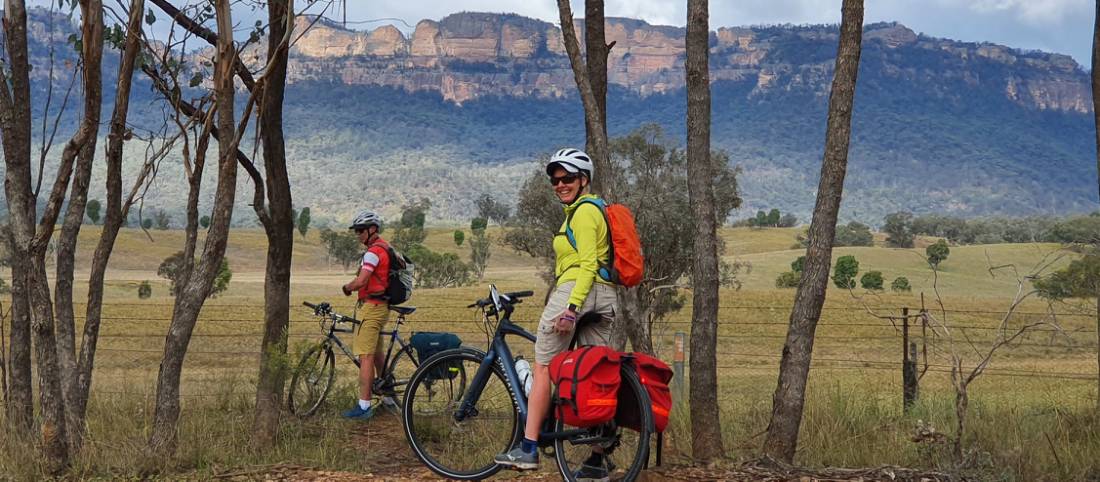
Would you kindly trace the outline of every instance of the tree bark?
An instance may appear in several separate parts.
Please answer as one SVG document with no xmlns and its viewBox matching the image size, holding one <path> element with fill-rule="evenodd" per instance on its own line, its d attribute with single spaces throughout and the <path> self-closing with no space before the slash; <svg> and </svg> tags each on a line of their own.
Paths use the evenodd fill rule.
<svg viewBox="0 0 1100 482">
<path fill-rule="evenodd" d="M 94 362 L 102 313 L 104 279 L 107 266 L 119 231 L 127 215 L 131 200 L 123 204 L 122 197 L 122 156 L 131 87 L 136 57 L 140 49 L 140 32 L 144 15 L 144 0 L 132 0 L 127 28 L 127 36 L 120 61 L 114 109 L 112 114 L 107 142 L 106 161 L 106 203 L 103 229 L 91 262 L 85 321 L 80 349 L 75 370 L 75 383 L 68 402 L 77 415 L 70 438 L 76 441 L 78 447 L 82 440 L 87 406 L 91 388 Z M 145 174 L 140 174 L 137 183 L 141 182 Z"/>
<path fill-rule="evenodd" d="M 593 191 L 614 200 L 614 184 L 605 181 L 612 171 L 610 162 L 605 120 L 600 110 L 580 49 L 569 0 L 557 0 L 563 39 L 581 99 L 585 115 L 586 131 L 589 137 L 586 141 L 587 154 L 592 158 L 595 166 L 595 173 L 592 185 Z M 594 24 L 602 30 L 603 23 Z M 606 56 L 604 56 L 604 67 L 606 71 Z"/>
<path fill-rule="evenodd" d="M 863 15 L 863 0 L 843 0 L 842 21 L 833 83 L 831 89 L 824 155 L 815 208 L 808 234 L 808 245 L 803 274 L 796 295 L 782 356 L 778 383 L 773 399 L 772 415 L 768 426 L 764 449 L 767 454 L 779 460 L 792 462 L 795 454 L 802 414 L 816 328 L 825 298 L 837 219 L 843 189 L 849 145 L 852 110 L 860 56 Z"/>
<path fill-rule="evenodd" d="M 256 406 L 253 424 L 253 444 L 258 448 L 267 448 L 274 445 L 279 425 L 286 372 L 287 339 L 289 324 L 289 291 L 294 223 L 290 185 L 287 172 L 282 122 L 283 99 L 287 67 L 288 47 L 282 39 L 293 24 L 293 4 L 283 1 L 269 1 L 268 6 L 270 31 L 268 39 L 269 70 L 265 71 L 260 111 L 259 126 L 263 150 L 270 217 L 263 222 L 268 243 L 264 290 L 265 320 L 256 397 Z M 264 204 L 254 204 L 255 209 L 262 212 Z"/>
<path fill-rule="evenodd" d="M 218 128 L 223 137 L 219 141 L 218 179 L 210 227 L 204 245 L 203 256 L 185 285 L 177 294 L 171 323 L 165 342 L 165 349 L 158 376 L 154 425 L 148 446 L 155 455 L 164 456 L 173 452 L 177 444 L 176 433 L 180 409 L 180 378 L 186 352 L 199 311 L 208 295 L 214 279 L 224 256 L 235 197 L 237 170 L 236 150 L 240 134 L 234 124 L 234 64 L 236 56 L 234 48 L 230 0 L 215 0 L 214 4 L 218 30 L 214 82 Z M 250 98 L 243 119 L 247 120 L 252 103 Z"/>
<path fill-rule="evenodd" d="M 25 1 L 10 0 L 5 3 L 3 23 L 9 69 L 0 70 L 0 132 L 2 136 L 5 166 L 5 194 L 9 210 L 13 267 L 11 342 L 11 376 L 10 401 L 7 406 L 8 417 L 17 433 L 29 435 L 33 420 L 33 398 L 31 360 L 32 340 L 31 330 L 32 318 L 30 296 L 30 249 L 35 233 L 36 203 L 31 188 L 31 120 L 30 103 L 22 100 L 30 97 Z"/>
<path fill-rule="evenodd" d="M 600 121 L 599 126 L 603 138 L 607 140 L 607 108 L 606 101 L 608 76 L 607 71 L 607 60 L 611 46 L 606 43 L 605 30 L 604 0 L 585 0 L 585 58 L 588 76 Z M 594 149 L 593 142 L 598 136 L 590 130 L 594 127 L 591 123 L 586 123 L 586 150 L 590 152 Z M 609 171 L 605 170 L 601 173 L 601 178 L 611 175 Z"/>
<path fill-rule="evenodd" d="M 1093 100 L 1094 116 L 1094 129 L 1097 152 L 1096 151 L 1098 175 L 1100 172 L 1100 71 L 1096 70 L 1100 67 L 1100 0 L 1097 0 L 1094 18 L 1094 26 L 1091 65 L 1091 88 Z M 1097 390 L 1097 410 L 1100 411 L 1100 349 L 1098 349 L 1097 356 L 1098 371 Z M 1098 311 L 1096 321 L 1098 342 L 1100 342 L 1100 311 Z M 1098 299 L 1098 308 L 1100 308 L 1100 293 L 1097 293 Z M 1100 179 L 1098 179 L 1098 190 L 1100 190 Z"/>
<path fill-rule="evenodd" d="M 75 454 L 80 449 L 83 432 L 83 413 L 79 408 L 78 376 L 73 299 L 73 286 L 77 238 L 83 223 L 97 140 L 97 135 L 102 103 L 102 75 L 101 71 L 104 27 L 102 2 L 98 0 L 81 0 L 82 64 L 84 98 L 83 127 L 88 133 L 79 150 L 68 203 L 58 243 L 55 284 L 55 302 L 58 360 L 65 411 L 67 433 L 70 451 Z"/>
<path fill-rule="evenodd" d="M 713 181 L 714 176 L 710 158 L 711 98 L 709 80 L 709 12 L 707 0 L 688 0 L 686 44 L 687 126 L 687 147 L 688 193 L 695 223 L 694 256 L 692 269 L 693 297 L 690 353 L 690 405 L 693 457 L 698 460 L 714 460 L 724 454 L 717 396 L 717 364 L 718 264 L 715 201 Z"/>
</svg>

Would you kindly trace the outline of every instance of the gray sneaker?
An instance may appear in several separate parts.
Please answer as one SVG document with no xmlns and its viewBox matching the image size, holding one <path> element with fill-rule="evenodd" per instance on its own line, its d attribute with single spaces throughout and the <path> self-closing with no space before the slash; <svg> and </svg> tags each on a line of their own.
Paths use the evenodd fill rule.
<svg viewBox="0 0 1100 482">
<path fill-rule="evenodd" d="M 527 453 L 523 451 L 521 447 L 516 447 L 505 453 L 499 454 L 494 457 L 494 463 L 517 470 L 536 470 L 539 466 L 539 457 L 537 451 L 534 453 Z"/>
<path fill-rule="evenodd" d="M 585 464 L 582 464 L 582 468 L 573 474 L 578 482 L 607 482 L 610 480 L 608 470 L 602 466 L 598 467 Z"/>
</svg>

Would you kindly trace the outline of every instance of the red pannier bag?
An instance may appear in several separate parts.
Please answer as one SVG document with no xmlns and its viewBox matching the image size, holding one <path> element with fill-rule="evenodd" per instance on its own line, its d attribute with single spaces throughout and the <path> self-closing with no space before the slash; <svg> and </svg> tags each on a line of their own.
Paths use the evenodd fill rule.
<svg viewBox="0 0 1100 482">
<path fill-rule="evenodd" d="M 615 418 L 618 404 L 618 394 L 621 381 L 621 355 L 607 346 L 587 346 L 574 350 L 562 352 L 553 358 L 549 368 L 551 379 L 557 387 L 556 414 L 565 424 L 576 427 L 590 427 L 605 423 Z"/>
<path fill-rule="evenodd" d="M 669 366 L 661 360 L 649 355 L 637 351 L 628 355 L 633 358 L 633 364 L 640 380 L 646 390 L 650 400 L 654 423 L 657 433 L 663 432 L 667 427 L 672 406 L 672 398 L 669 383 L 673 377 L 673 372 Z M 637 405 L 631 390 L 623 390 L 620 394 L 620 401 L 624 409 L 617 417 L 619 425 L 636 430 L 640 428 L 640 416 L 631 409 Z"/>
</svg>

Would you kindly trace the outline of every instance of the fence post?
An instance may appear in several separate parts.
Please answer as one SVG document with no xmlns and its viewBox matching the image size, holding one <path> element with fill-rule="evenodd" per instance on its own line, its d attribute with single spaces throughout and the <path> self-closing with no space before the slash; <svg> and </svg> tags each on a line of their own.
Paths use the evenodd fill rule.
<svg viewBox="0 0 1100 482">
<path fill-rule="evenodd" d="M 917 396 L 917 384 L 916 367 L 915 344 L 911 345 L 909 341 L 909 309 L 905 306 L 902 310 L 903 361 L 903 408 L 906 413 L 909 411 Z M 915 352 L 910 356 L 911 349 Z"/>
<path fill-rule="evenodd" d="M 673 360 L 674 374 L 674 379 L 679 399 L 683 401 L 684 387 L 684 374 L 685 348 L 686 336 L 684 332 L 676 332 L 674 346 L 675 351 Z"/>
</svg>

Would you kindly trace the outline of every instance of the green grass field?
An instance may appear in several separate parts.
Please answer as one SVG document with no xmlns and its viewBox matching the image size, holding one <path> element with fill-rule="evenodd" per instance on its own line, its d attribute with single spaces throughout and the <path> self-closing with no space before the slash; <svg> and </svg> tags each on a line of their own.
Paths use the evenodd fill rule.
<svg viewBox="0 0 1100 482">
<path fill-rule="evenodd" d="M 1096 415 L 1097 367 L 1096 323 L 1091 306 L 1058 305 L 1060 330 L 1036 331 L 998 353 L 986 373 L 971 388 L 970 424 L 964 438 L 969 460 L 960 468 L 950 459 L 948 444 L 911 440 L 921 422 L 952 436 L 954 423 L 949 367 L 952 352 L 962 357 L 964 367 L 973 367 L 978 353 L 995 339 L 997 323 L 1015 296 L 1019 277 L 1059 267 L 1073 257 L 1053 245 L 1025 244 L 954 247 L 935 280 L 946 312 L 933 311 L 952 331 L 924 336 L 918 323 L 910 336 L 928 356 L 919 402 L 909 414 L 901 411 L 901 327 L 879 316 L 898 315 L 903 306 L 915 312 L 922 304 L 939 310 L 931 272 L 921 257 L 922 249 L 838 248 L 834 256 L 856 255 L 862 272 L 879 269 L 889 283 L 896 276 L 908 276 L 914 291 L 901 294 L 830 289 L 818 331 L 797 463 L 812 466 L 874 466 L 885 464 L 942 469 L 1000 480 L 1082 480 L 1100 475 L 1100 420 Z M 354 375 L 345 359 L 339 361 L 338 389 L 323 415 L 305 423 L 288 416 L 282 445 L 275 453 L 257 454 L 245 449 L 260 340 L 265 242 L 260 230 L 234 230 L 227 254 L 235 273 L 228 292 L 206 302 L 183 373 L 184 416 L 181 428 L 181 452 L 173 461 L 141 462 L 136 456 L 152 423 L 153 386 L 172 307 L 166 284 L 154 275 L 160 260 L 181 248 L 181 232 L 153 230 L 154 242 L 138 230 L 126 230 L 120 238 L 111 266 L 89 426 L 89 449 L 78 465 L 79 476 L 129 477 L 139 473 L 190 474 L 201 478 L 234 467 L 282 462 L 334 470 L 372 471 L 382 460 L 340 443 L 350 429 L 332 418 L 352 398 Z M 723 430 L 727 451 L 732 458 L 757 457 L 767 423 L 794 290 L 774 289 L 774 280 L 801 252 L 790 249 L 798 229 L 723 229 L 727 258 L 750 262 L 741 291 L 722 290 L 720 302 L 718 359 Z M 468 345 L 485 347 L 486 337 L 476 312 L 463 308 L 495 281 L 502 290 L 545 289 L 531 260 L 495 244 L 485 280 L 474 287 L 417 291 L 410 303 L 420 307 L 402 331 L 456 331 Z M 331 300 L 340 312 L 352 313 L 353 305 L 337 288 L 352 276 L 327 263 L 315 231 L 296 238 L 292 302 Z M 690 333 L 690 305 L 653 328 L 660 355 L 670 360 L 676 332 Z M 308 309 L 292 309 L 291 351 L 315 341 L 320 332 Z M 19 463 L 17 446 L 0 440 L 0 473 L 31 475 L 36 467 Z M 673 456 L 690 447 L 687 411 L 678 411 L 668 437 Z M 450 229 L 431 229 L 427 243 L 432 249 L 453 251 L 467 258 L 468 248 L 454 246 Z M 1023 304 L 1010 326 L 1038 319 L 1049 306 L 1034 298 Z M 518 309 L 515 318 L 531 329 L 541 310 L 536 300 Z M 83 231 L 78 259 L 90 257 L 99 231 L 94 228 Z M 154 297 L 140 301 L 135 288 L 142 279 L 154 282 Z M 85 274 L 78 272 L 78 299 L 83 296 Z M 532 347 L 519 345 L 513 351 L 529 356 Z"/>
</svg>

